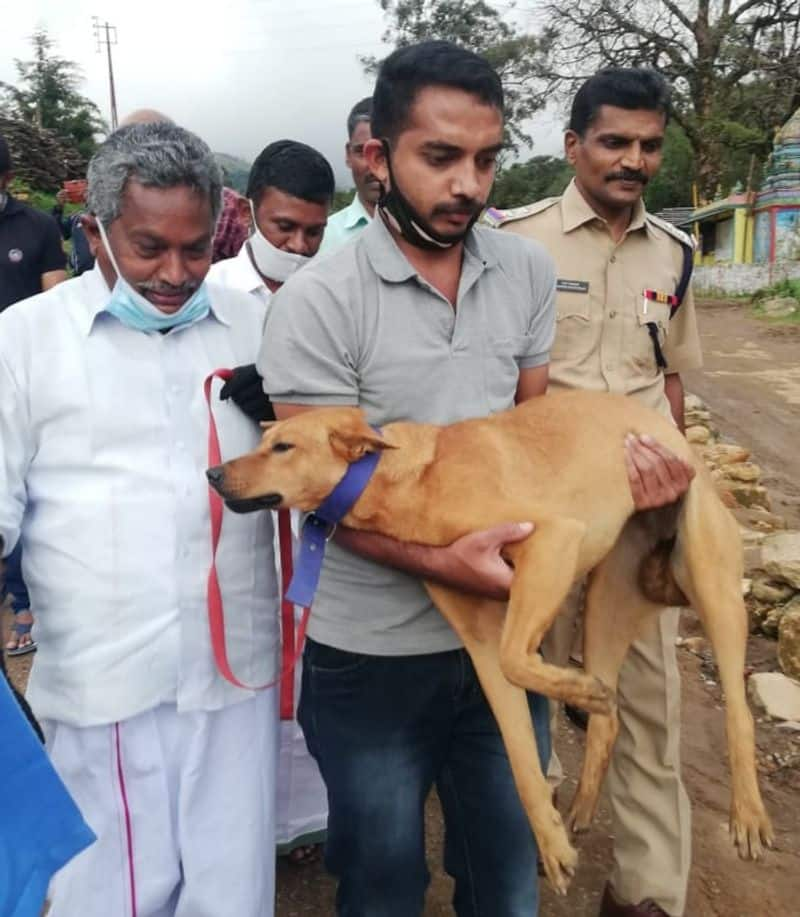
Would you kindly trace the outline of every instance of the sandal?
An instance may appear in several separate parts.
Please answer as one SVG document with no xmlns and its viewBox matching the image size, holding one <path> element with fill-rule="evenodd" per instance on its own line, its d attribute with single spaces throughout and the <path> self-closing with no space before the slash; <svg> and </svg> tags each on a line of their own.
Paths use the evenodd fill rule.
<svg viewBox="0 0 800 917">
<path fill-rule="evenodd" d="M 12 657 L 24 655 L 33 652 L 37 649 L 37 645 L 30 635 L 33 625 L 33 621 L 27 623 L 23 623 L 18 620 L 19 615 L 26 614 L 30 615 L 30 611 L 27 610 L 16 613 L 12 628 L 12 635 L 5 648 L 7 656 Z"/>
</svg>

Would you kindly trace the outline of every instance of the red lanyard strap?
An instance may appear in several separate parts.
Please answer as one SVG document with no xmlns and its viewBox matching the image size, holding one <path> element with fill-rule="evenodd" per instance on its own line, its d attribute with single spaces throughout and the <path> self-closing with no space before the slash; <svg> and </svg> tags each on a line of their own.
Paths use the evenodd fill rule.
<svg viewBox="0 0 800 917">
<path fill-rule="evenodd" d="M 261 685 L 249 685 L 240 681 L 233 672 L 228 659 L 225 634 L 224 607 L 216 566 L 216 557 L 222 529 L 223 501 L 217 492 L 209 486 L 208 490 L 211 527 L 212 556 L 207 585 L 208 618 L 213 655 L 218 669 L 225 679 L 238 687 L 249 690 L 264 690 L 281 683 L 281 697 L 280 706 L 282 719 L 294 719 L 294 670 L 302 651 L 310 609 L 305 607 L 296 635 L 294 624 L 294 605 L 284 597 L 286 585 L 292 578 L 292 551 L 290 515 L 288 510 L 279 511 L 278 520 L 281 567 L 282 672 L 277 678 Z M 232 376 L 232 370 L 220 369 L 211 373 L 204 382 L 204 390 L 209 416 L 208 467 L 215 467 L 223 462 L 215 420 L 211 405 L 211 387 L 214 377 L 226 381 Z"/>
</svg>

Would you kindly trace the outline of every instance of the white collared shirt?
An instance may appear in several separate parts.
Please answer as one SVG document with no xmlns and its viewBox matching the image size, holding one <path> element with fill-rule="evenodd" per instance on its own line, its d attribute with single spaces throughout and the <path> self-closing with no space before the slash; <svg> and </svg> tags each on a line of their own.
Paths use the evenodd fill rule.
<svg viewBox="0 0 800 917">
<path fill-rule="evenodd" d="M 210 370 L 254 362 L 266 311 L 257 298 L 209 284 L 212 312 L 197 323 L 165 334 L 134 331 L 103 311 L 110 292 L 97 269 L 7 309 L 0 317 L 0 531 L 7 555 L 22 533 L 25 577 L 36 619 L 35 634 L 39 647 L 29 686 L 29 699 L 39 715 L 81 727 L 118 721 L 165 702 L 177 702 L 179 711 L 217 709 L 251 695 L 222 680 L 212 657 L 207 613 L 206 586 L 211 557 L 207 481 L 208 419 L 202 384 Z M 275 677 L 278 639 L 278 599 L 270 512 L 237 515 L 225 510 L 217 564 L 225 604 L 227 651 L 234 672 L 245 683 L 262 683 Z M 219 382 L 214 388 L 214 410 L 224 460 L 254 448 L 259 429 L 232 403 L 218 401 Z"/>
<path fill-rule="evenodd" d="M 272 294 L 254 265 L 249 250 L 249 243 L 245 242 L 236 256 L 219 261 L 212 265 L 208 276 L 209 280 L 224 287 L 244 293 L 248 293 L 259 299 L 265 306 L 269 305 Z"/>
</svg>

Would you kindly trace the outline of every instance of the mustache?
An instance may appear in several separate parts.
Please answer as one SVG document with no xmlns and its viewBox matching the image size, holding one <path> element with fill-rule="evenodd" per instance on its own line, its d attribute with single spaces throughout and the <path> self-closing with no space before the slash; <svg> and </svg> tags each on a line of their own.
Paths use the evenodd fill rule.
<svg viewBox="0 0 800 917">
<path fill-rule="evenodd" d="M 645 186 L 649 180 L 648 176 L 637 170 L 623 170 L 608 174 L 605 178 L 605 182 L 609 182 L 617 180 L 632 182 L 637 182 Z"/>
<path fill-rule="evenodd" d="M 432 216 L 449 215 L 454 214 L 472 216 L 480 214 L 485 206 L 485 202 L 471 198 L 463 198 L 454 203 L 446 204 L 439 204 L 434 207 L 432 212 Z"/>
<path fill-rule="evenodd" d="M 157 295 L 170 296 L 190 296 L 199 288 L 200 284 L 199 282 L 190 281 L 186 283 L 178 286 L 157 282 L 144 282 L 136 284 L 136 288 L 141 294 L 152 293 Z"/>
</svg>

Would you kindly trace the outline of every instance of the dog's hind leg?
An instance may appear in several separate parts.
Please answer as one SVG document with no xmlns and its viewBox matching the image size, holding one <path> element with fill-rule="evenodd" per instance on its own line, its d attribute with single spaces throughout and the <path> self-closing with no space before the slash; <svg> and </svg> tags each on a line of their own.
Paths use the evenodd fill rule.
<svg viewBox="0 0 800 917">
<path fill-rule="evenodd" d="M 620 668 L 645 619 L 662 611 L 662 606 L 645 599 L 638 586 L 642 533 L 632 520 L 625 528 L 613 550 L 590 575 L 584 611 L 584 665 L 587 673 L 601 679 L 612 691 L 616 692 Z M 616 709 L 609 715 L 590 715 L 585 753 L 580 781 L 569 810 L 568 823 L 574 831 L 587 831 L 595 812 L 599 794 L 619 727 Z"/>
<path fill-rule="evenodd" d="M 513 561 L 515 570 L 501 643 L 501 666 L 506 677 L 519 686 L 597 713 L 610 713 L 614 700 L 607 688 L 596 678 L 573 668 L 557 666 L 544 662 L 538 652 L 542 640 L 554 619 L 577 575 L 579 559 L 586 528 L 585 524 L 575 519 L 556 518 L 537 522 L 535 531 L 524 541 L 507 546 L 508 553 Z"/>
<path fill-rule="evenodd" d="M 500 642 L 506 608 L 504 604 L 480 599 L 434 584 L 426 584 L 433 601 L 463 641 L 472 661 L 501 733 L 519 794 L 537 841 L 547 877 L 555 890 L 564 895 L 577 863 L 577 853 L 571 845 L 561 816 L 553 806 L 551 792 L 542 773 L 528 702 L 524 690 L 509 682 L 500 669 Z M 532 871 L 537 864 L 531 863 Z"/>
<path fill-rule="evenodd" d="M 741 591 L 742 550 L 737 522 L 717 496 L 712 483 L 705 475 L 698 475 L 687 496 L 683 513 L 679 521 L 678 537 L 672 563 L 673 575 L 701 619 L 713 647 L 726 700 L 726 723 L 732 782 L 730 825 L 732 838 L 742 858 L 758 859 L 763 853 L 763 845 L 771 846 L 773 838 L 772 827 L 761 798 L 757 781 L 753 722 L 745 694 L 744 671 L 748 631 L 746 610 Z"/>
</svg>

